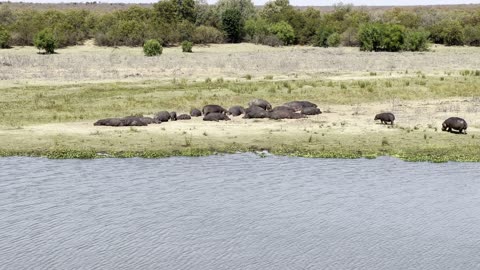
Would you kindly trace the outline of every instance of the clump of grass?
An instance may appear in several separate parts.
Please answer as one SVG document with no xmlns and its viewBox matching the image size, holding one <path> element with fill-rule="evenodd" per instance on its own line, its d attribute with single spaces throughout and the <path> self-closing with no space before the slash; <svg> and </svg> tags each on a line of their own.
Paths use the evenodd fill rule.
<svg viewBox="0 0 480 270">
<path fill-rule="evenodd" d="M 386 80 L 385 85 L 387 88 L 391 88 L 392 86 L 392 82 L 391 81 L 387 81 Z"/>
<path fill-rule="evenodd" d="M 210 78 L 206 78 L 205 81 L 205 83 L 209 84 L 212 83 L 212 79 Z"/>
<path fill-rule="evenodd" d="M 385 137 L 383 137 L 381 143 L 382 146 L 389 146 L 390 144 L 387 138 Z"/>
<path fill-rule="evenodd" d="M 141 132 L 136 128 L 134 127 L 130 127 L 129 130 L 129 132 L 136 133 Z"/>
<path fill-rule="evenodd" d="M 375 72 L 370 72 L 370 74 L 369 72 L 370 76 L 375 76 L 378 74 Z"/>
<path fill-rule="evenodd" d="M 205 130 L 203 133 L 203 136 L 208 136 L 207 132 Z"/>
<path fill-rule="evenodd" d="M 253 77 L 249 74 L 248 74 L 243 77 L 247 80 L 251 80 L 252 78 Z"/>
<path fill-rule="evenodd" d="M 345 83 L 341 83 L 340 85 L 341 89 L 347 89 L 347 85 L 346 87 Z"/>
<path fill-rule="evenodd" d="M 312 135 L 311 134 L 308 140 L 308 143 L 312 143 L 313 139 Z"/>
<path fill-rule="evenodd" d="M 267 75 L 263 78 L 266 80 L 273 80 L 274 76 L 273 78 L 273 75 Z"/>
</svg>

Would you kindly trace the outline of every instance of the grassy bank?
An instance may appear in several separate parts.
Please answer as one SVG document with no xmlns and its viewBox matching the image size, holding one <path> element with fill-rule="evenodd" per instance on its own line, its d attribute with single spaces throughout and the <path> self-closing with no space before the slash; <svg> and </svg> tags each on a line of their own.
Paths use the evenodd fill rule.
<svg viewBox="0 0 480 270">
<path fill-rule="evenodd" d="M 212 78 L 201 82 L 173 79 L 166 81 L 147 81 L 132 83 L 68 84 L 53 86 L 25 86 L 0 89 L 0 156 L 44 156 L 52 158 L 142 157 L 151 158 L 174 156 L 199 156 L 220 153 L 229 153 L 266 150 L 274 154 L 308 157 L 339 158 L 369 158 L 384 155 L 388 155 L 411 161 L 480 161 L 480 121 L 478 117 L 480 110 L 480 74 L 475 71 L 446 72 L 441 76 L 429 76 L 405 71 L 401 78 L 385 78 L 373 73 L 359 79 L 339 80 L 288 80 L 280 81 L 268 77 L 257 80 L 242 78 L 231 80 Z M 180 113 L 210 103 L 218 103 L 226 107 L 239 104 L 244 105 L 253 97 L 266 98 L 275 106 L 291 100 L 311 100 L 319 105 L 324 114 L 299 120 L 249 120 L 237 118 L 227 122 L 209 123 L 198 120 L 170 122 L 146 127 L 95 127 L 91 124 L 99 118 L 139 114 L 150 115 L 161 110 L 174 110 Z M 465 117 L 469 123 L 468 135 L 452 134 L 440 131 L 442 121 L 447 117 L 455 115 Z M 374 114 L 384 110 L 393 111 L 397 117 L 397 123 L 392 127 L 373 123 Z"/>
</svg>

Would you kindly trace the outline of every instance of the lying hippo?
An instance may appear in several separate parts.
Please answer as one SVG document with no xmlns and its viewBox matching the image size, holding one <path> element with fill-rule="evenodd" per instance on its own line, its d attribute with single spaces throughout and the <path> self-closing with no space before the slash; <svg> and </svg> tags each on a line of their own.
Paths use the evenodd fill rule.
<svg viewBox="0 0 480 270">
<path fill-rule="evenodd" d="M 251 106 L 245 110 L 245 114 L 243 118 L 247 119 L 254 118 L 268 118 L 269 116 L 269 112 L 258 106 Z"/>
<path fill-rule="evenodd" d="M 94 126 L 117 126 L 115 127 L 122 126 L 145 126 L 149 125 L 147 123 L 143 121 L 141 117 L 125 117 L 123 118 L 113 118 L 101 119 L 94 123 Z"/>
<path fill-rule="evenodd" d="M 296 111 L 300 111 L 305 108 L 312 107 L 317 107 L 317 105 L 311 102 L 307 101 L 292 101 L 286 103 L 282 105 L 285 106 L 293 108 Z"/>
<path fill-rule="evenodd" d="M 277 106 L 273 108 L 272 111 L 272 112 L 277 111 L 286 111 L 295 112 L 295 109 L 292 108 L 287 106 Z"/>
<path fill-rule="evenodd" d="M 382 125 L 383 124 L 387 124 L 387 122 L 390 122 L 392 126 L 394 123 L 395 117 L 392 113 L 388 112 L 385 113 L 381 113 L 376 115 L 374 119 L 375 120 L 381 120 Z"/>
<path fill-rule="evenodd" d="M 245 109 L 241 106 L 234 106 L 230 108 L 229 108 L 227 112 L 227 115 L 238 116 L 244 114 L 245 114 Z"/>
<path fill-rule="evenodd" d="M 227 111 L 222 107 L 218 105 L 207 105 L 203 107 L 202 111 L 204 116 L 205 116 L 210 113 L 216 113 L 225 114 Z"/>
<path fill-rule="evenodd" d="M 226 121 L 231 120 L 228 116 L 222 113 L 218 113 L 214 112 L 213 113 L 209 113 L 204 116 L 203 121 L 215 121 L 217 122 L 221 120 L 225 120 Z"/>
<path fill-rule="evenodd" d="M 153 118 L 155 122 L 159 123 L 164 122 L 168 122 L 170 120 L 171 116 L 169 112 L 167 111 L 162 111 L 157 113 L 156 113 Z"/>
<path fill-rule="evenodd" d="M 253 99 L 248 103 L 249 107 L 253 106 L 257 106 L 265 110 L 271 110 L 272 108 L 271 104 L 267 101 L 263 99 Z"/>
<path fill-rule="evenodd" d="M 191 116 L 187 114 L 182 114 L 178 116 L 177 119 L 178 120 L 190 120 L 191 118 Z"/>
<path fill-rule="evenodd" d="M 305 118 L 305 116 L 299 113 L 293 112 L 286 110 L 276 110 L 278 111 L 273 111 L 269 113 L 269 118 L 272 119 L 278 120 L 281 119 L 296 119 Z"/>
<path fill-rule="evenodd" d="M 176 112 L 170 112 L 170 120 L 172 121 L 176 121 L 177 120 L 177 116 Z"/>
<path fill-rule="evenodd" d="M 458 133 L 462 133 L 467 134 L 466 129 L 467 131 L 468 126 L 467 122 L 463 119 L 458 117 L 451 117 L 447 119 L 442 123 L 442 131 L 445 131 L 452 132 L 452 130 L 458 130 Z"/>
<path fill-rule="evenodd" d="M 320 109 L 316 107 L 306 107 L 301 110 L 301 113 L 305 115 L 317 115 L 322 113 Z"/>
<path fill-rule="evenodd" d="M 193 117 L 198 117 L 202 116 L 202 112 L 198 109 L 195 108 L 190 111 L 190 115 Z"/>
</svg>

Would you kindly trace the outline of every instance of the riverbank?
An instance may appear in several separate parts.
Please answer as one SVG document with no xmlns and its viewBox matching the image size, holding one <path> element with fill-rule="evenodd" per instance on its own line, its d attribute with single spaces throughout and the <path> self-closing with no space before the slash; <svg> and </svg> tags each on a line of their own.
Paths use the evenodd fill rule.
<svg viewBox="0 0 480 270">
<path fill-rule="evenodd" d="M 427 53 L 365 53 L 346 48 L 325 49 L 304 47 L 286 48 L 272 48 L 252 45 L 247 46 L 227 45 L 200 48 L 189 56 L 168 48 L 160 58 L 145 58 L 132 48 L 122 48 L 109 54 L 103 48 L 83 46 L 65 49 L 53 56 L 27 55 L 29 48 L 16 48 L 0 52 L 2 76 L 0 108 L 0 156 L 21 155 L 44 156 L 55 158 L 138 157 L 192 156 L 251 151 L 268 151 L 273 154 L 318 157 L 359 158 L 388 155 L 414 161 L 480 161 L 480 70 L 470 68 L 480 66 L 480 57 L 472 57 L 480 52 L 479 48 L 453 48 L 439 47 Z M 298 120 L 234 119 L 227 122 L 205 122 L 198 118 L 190 121 L 169 122 L 145 127 L 93 127 L 97 119 L 141 114 L 147 116 L 163 110 L 187 113 L 193 108 L 201 108 L 207 104 L 219 104 L 227 108 L 234 105 L 246 105 L 252 98 L 264 98 L 275 106 L 291 100 L 308 100 L 318 104 L 323 114 Z M 440 131 L 442 122 L 451 115 L 465 118 L 469 124 L 468 135 L 453 134 Z M 373 122 L 374 114 L 389 110 L 397 116 L 393 128 Z M 142 70 L 142 76 L 124 78 L 122 74 Z M 110 62 L 92 61 L 86 59 L 108 57 Z M 170 74 L 164 65 L 183 72 Z M 104 70 L 107 66 L 116 72 L 109 73 Z M 268 68 L 259 64 L 271 63 Z M 253 69 L 262 71 L 254 74 Z"/>
</svg>

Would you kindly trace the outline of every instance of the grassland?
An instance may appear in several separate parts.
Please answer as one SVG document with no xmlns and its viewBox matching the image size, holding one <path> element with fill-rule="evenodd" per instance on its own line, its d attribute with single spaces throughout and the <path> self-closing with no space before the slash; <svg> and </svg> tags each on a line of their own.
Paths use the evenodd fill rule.
<svg viewBox="0 0 480 270">
<path fill-rule="evenodd" d="M 272 49 L 261 46 L 238 46 L 226 45 L 220 49 L 200 48 L 196 53 L 187 55 L 177 52 L 175 48 L 168 48 L 166 54 L 156 58 L 144 58 L 131 48 L 119 48 L 121 61 L 113 62 L 109 68 L 118 71 L 115 76 L 100 78 L 104 62 L 89 62 L 92 70 L 98 69 L 99 76 L 88 72 L 74 75 L 85 63 L 85 58 L 103 58 L 104 49 L 87 46 L 60 50 L 59 54 L 46 57 L 28 53 L 33 48 L 19 48 L 0 52 L 0 62 L 10 59 L 12 65 L 2 65 L 3 82 L 0 86 L 0 155 L 29 155 L 59 158 L 86 158 L 110 156 L 125 157 L 159 157 L 175 155 L 202 155 L 243 151 L 268 151 L 277 154 L 313 157 L 337 157 L 350 158 L 389 155 L 412 161 L 480 161 L 480 72 L 474 68 L 480 66 L 480 49 L 439 47 L 434 51 L 425 53 L 387 54 L 361 53 L 348 48 L 328 49 L 304 48 Z M 324 113 L 320 115 L 298 120 L 251 120 L 235 118 L 231 121 L 218 123 L 204 122 L 198 119 L 131 128 L 96 127 L 91 124 L 100 118 L 138 114 L 151 115 L 160 110 L 187 112 L 192 108 L 214 103 L 225 106 L 244 105 L 252 98 L 265 98 L 275 105 L 294 100 L 309 100 L 317 103 Z M 468 136 L 441 132 L 441 123 L 449 116 L 461 116 L 469 122 Z M 393 111 L 398 119 L 393 127 L 376 124 L 372 117 L 380 111 Z M 166 70 L 156 78 L 155 71 L 165 66 L 190 71 L 176 77 Z M 144 72 L 151 75 L 126 78 L 121 74 Z M 14 58 L 34 60 L 14 62 Z M 321 61 L 317 68 L 312 64 L 316 61 Z M 202 62 L 202 67 L 191 66 Z M 255 68 L 255 63 L 265 65 Z M 226 66 L 222 70 L 220 60 Z"/>
</svg>

